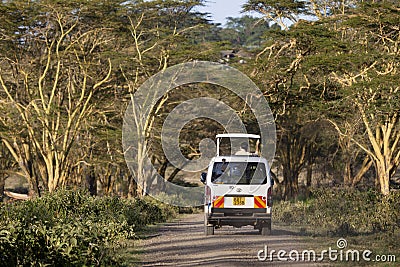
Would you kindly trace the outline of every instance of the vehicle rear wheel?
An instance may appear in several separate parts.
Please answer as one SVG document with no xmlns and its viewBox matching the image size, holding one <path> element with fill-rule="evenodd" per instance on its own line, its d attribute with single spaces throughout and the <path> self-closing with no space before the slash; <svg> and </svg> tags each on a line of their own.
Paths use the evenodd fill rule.
<svg viewBox="0 0 400 267">
<path fill-rule="evenodd" d="M 268 224 L 263 224 L 260 229 L 260 234 L 264 236 L 272 235 L 271 234 L 271 223 L 266 223 Z"/>
<path fill-rule="evenodd" d="M 214 226 L 212 225 L 206 225 L 205 228 L 205 232 L 206 236 L 213 235 L 214 235 Z"/>
</svg>

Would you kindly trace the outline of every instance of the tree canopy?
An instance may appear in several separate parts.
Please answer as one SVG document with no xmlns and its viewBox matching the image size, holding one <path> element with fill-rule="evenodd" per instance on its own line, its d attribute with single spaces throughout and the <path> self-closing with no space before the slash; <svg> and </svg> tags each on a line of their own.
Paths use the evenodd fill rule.
<svg viewBox="0 0 400 267">
<path fill-rule="evenodd" d="M 243 11 L 256 11 L 261 17 L 228 18 L 226 27 L 214 24 L 203 14 L 195 11 L 195 7 L 203 4 L 203 0 L 111 1 L 102 0 L 90 1 L 31 1 L 13 0 L 0 3 L 0 102 L 0 130 L 2 163 L 0 173 L 0 187 L 5 178 L 11 175 L 20 175 L 28 180 L 32 194 L 39 193 L 40 186 L 52 192 L 60 187 L 87 185 L 95 194 L 99 183 L 104 194 L 120 193 L 133 196 L 146 193 L 136 183 L 125 165 L 121 142 L 121 135 L 124 112 L 133 94 L 149 77 L 175 64 L 196 60 L 217 61 L 232 65 L 248 75 L 261 88 L 275 116 L 278 133 L 277 154 L 273 169 L 278 187 L 287 198 L 298 195 L 301 185 L 310 186 L 312 176 L 317 185 L 323 176 L 332 184 L 378 186 L 383 194 L 387 194 L 393 185 L 400 162 L 399 74 L 400 7 L 398 1 L 350 0 L 331 1 L 249 0 L 243 7 Z M 164 96 L 152 112 L 146 130 L 146 141 L 150 150 L 141 153 L 150 153 L 153 164 L 170 180 L 175 182 L 180 171 L 179 166 L 172 166 L 162 151 L 160 136 L 162 126 L 169 113 L 182 102 L 197 97 L 212 97 L 232 106 L 250 131 L 258 133 L 257 122 L 246 104 L 222 88 L 202 84 L 182 87 Z M 180 149 L 187 158 L 199 158 L 198 144 L 203 137 L 211 137 L 224 129 L 217 123 L 200 118 L 182 129 Z M 221 51 L 229 49 L 235 57 L 230 61 L 221 57 Z M 306 177 L 306 184 L 300 182 L 302 175 Z"/>
</svg>

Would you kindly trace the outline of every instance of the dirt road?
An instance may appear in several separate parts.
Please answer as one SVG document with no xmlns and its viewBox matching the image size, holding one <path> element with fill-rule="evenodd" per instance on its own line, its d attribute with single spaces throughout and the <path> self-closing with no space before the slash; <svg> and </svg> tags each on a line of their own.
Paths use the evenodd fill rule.
<svg viewBox="0 0 400 267">
<path fill-rule="evenodd" d="M 274 259 L 271 263 L 269 256 L 265 261 L 260 261 L 257 256 L 260 250 L 265 250 L 265 246 L 268 246 L 268 254 L 273 250 L 278 251 L 283 249 L 289 253 L 293 249 L 301 250 L 307 248 L 306 245 L 301 243 L 301 237 L 297 233 L 291 232 L 273 225 L 273 232 L 271 236 L 261 236 L 258 231 L 253 229 L 253 227 L 246 227 L 238 229 L 231 227 L 225 227 L 216 230 L 214 236 L 205 236 L 203 226 L 203 214 L 194 214 L 192 215 L 187 215 L 182 218 L 171 223 L 164 224 L 153 237 L 142 240 L 139 243 L 140 249 L 144 252 L 141 256 L 142 266 L 271 266 L 285 266 L 289 265 L 294 266 L 323 266 L 320 264 L 300 263 L 278 261 L 276 252 L 274 255 Z M 261 252 L 260 257 L 265 255 Z"/>
</svg>

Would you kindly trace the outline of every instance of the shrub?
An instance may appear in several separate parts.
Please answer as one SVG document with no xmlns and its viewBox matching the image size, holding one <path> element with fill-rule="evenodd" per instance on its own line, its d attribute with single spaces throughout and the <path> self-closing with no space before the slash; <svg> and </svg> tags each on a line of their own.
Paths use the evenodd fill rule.
<svg viewBox="0 0 400 267">
<path fill-rule="evenodd" d="M 124 246 L 126 239 L 134 237 L 134 231 L 147 224 L 164 221 L 170 216 L 174 215 L 174 209 L 149 199 L 132 200 L 122 199 L 115 197 L 106 197 L 102 198 L 92 197 L 84 191 L 60 191 L 46 196 L 28 201 L 9 204 L 0 206 L 0 261 L 6 266 L 43 266 L 47 265 L 56 266 L 99 266 L 118 265 L 118 259 L 114 255 L 116 250 Z"/>
<path fill-rule="evenodd" d="M 355 190 L 346 189 L 333 190 L 317 190 L 312 192 L 312 198 L 302 202 L 294 202 L 282 201 L 275 204 L 273 216 L 275 220 L 286 223 L 292 223 L 311 226 L 318 229 L 328 229 L 330 234 L 343 236 L 348 235 L 366 233 L 370 233 L 380 231 L 393 231 L 400 226 L 400 192 L 392 192 L 387 196 L 383 196 L 378 192 L 371 190 L 366 192 L 362 192 Z"/>
</svg>

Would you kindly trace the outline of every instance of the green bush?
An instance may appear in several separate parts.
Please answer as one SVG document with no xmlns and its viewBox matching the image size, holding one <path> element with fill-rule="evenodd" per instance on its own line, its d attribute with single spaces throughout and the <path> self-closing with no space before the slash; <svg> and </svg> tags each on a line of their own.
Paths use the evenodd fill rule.
<svg viewBox="0 0 400 267">
<path fill-rule="evenodd" d="M 393 231 L 400 226 L 400 192 L 391 192 L 388 196 L 384 196 L 378 192 L 372 190 L 365 192 L 350 189 L 330 190 L 317 190 L 312 192 L 312 198 L 302 202 L 293 202 L 285 201 L 277 202 L 274 207 L 274 220 L 282 222 L 310 226 L 315 229 L 328 230 L 330 234 L 343 236 L 381 231 Z"/>
<path fill-rule="evenodd" d="M 127 239 L 134 237 L 134 232 L 145 225 L 163 221 L 175 214 L 175 209 L 159 203 L 149 198 L 132 200 L 122 199 L 115 197 L 92 197 L 83 191 L 61 191 L 39 198 L 28 201 L 9 204 L 0 206 L 0 260 L 3 266 L 99 266 L 118 265 L 119 260 L 114 253 L 117 249 L 123 247 Z"/>
</svg>

